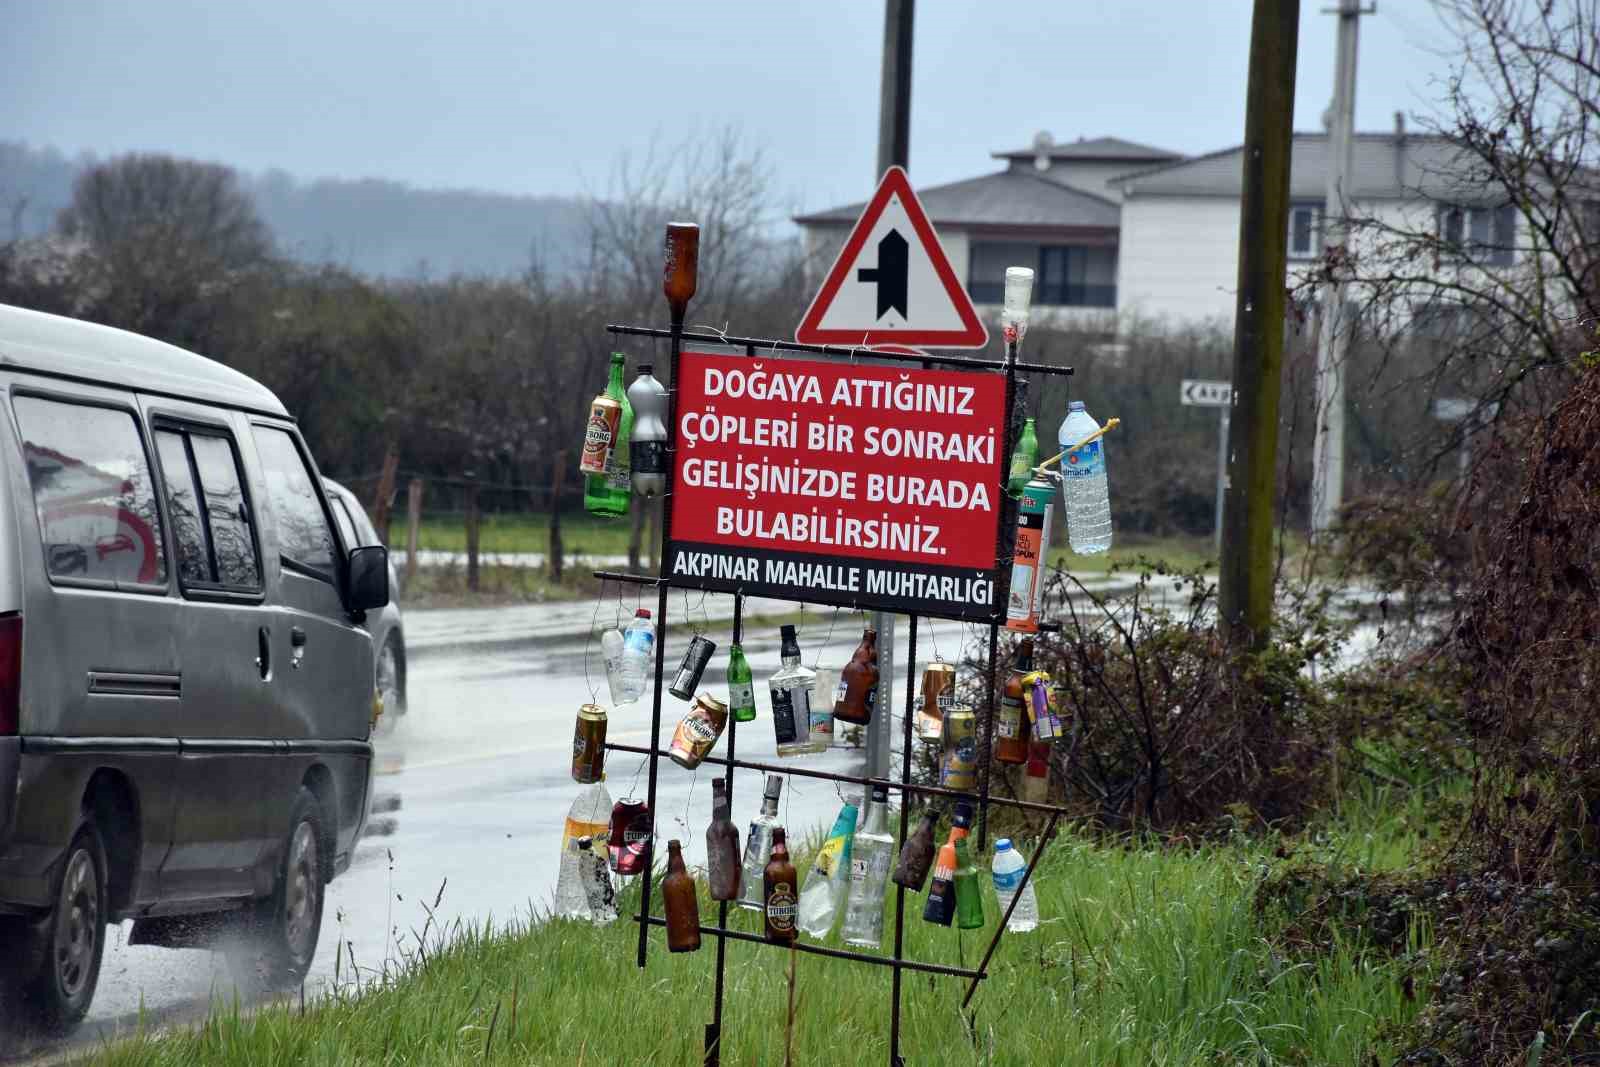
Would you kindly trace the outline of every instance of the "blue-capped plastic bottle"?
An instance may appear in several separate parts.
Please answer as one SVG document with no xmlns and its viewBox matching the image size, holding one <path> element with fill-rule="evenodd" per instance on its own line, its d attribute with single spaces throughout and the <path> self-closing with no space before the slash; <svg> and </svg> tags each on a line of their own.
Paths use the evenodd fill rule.
<svg viewBox="0 0 1600 1067">
<path fill-rule="evenodd" d="M 1112 533 L 1103 436 L 1063 456 L 1060 465 L 1070 547 L 1076 554 L 1093 554 L 1108 551 L 1112 542 Z M 1073 400 L 1057 434 L 1061 450 L 1069 449 L 1101 428 L 1096 420 L 1086 412 L 1083 402 Z"/>
</svg>

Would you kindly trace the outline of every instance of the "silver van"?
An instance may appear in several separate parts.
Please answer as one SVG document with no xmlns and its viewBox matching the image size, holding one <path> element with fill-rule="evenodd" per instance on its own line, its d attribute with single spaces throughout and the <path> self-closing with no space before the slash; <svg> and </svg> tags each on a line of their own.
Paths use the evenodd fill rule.
<svg viewBox="0 0 1600 1067">
<path fill-rule="evenodd" d="M 181 947 L 233 943 L 237 974 L 254 976 L 266 987 L 290 987 L 303 977 L 316 950 L 327 882 L 347 867 L 364 822 L 370 788 L 374 653 L 364 616 L 389 601 L 387 550 L 344 544 L 307 447 L 277 397 L 250 378 L 198 355 L 123 331 L 0 305 L 0 1013 L 57 1032 L 80 1022 L 95 991 L 107 924 L 133 919 L 131 942 Z"/>
</svg>

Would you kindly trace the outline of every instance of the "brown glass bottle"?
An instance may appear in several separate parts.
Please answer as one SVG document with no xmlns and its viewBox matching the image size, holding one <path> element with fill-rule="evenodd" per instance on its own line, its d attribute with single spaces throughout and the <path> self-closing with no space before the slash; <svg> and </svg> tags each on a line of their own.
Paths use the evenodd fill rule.
<svg viewBox="0 0 1600 1067">
<path fill-rule="evenodd" d="M 738 898 L 741 886 L 741 852 L 739 831 L 731 820 L 725 779 L 714 779 L 713 784 L 712 819 L 706 832 L 707 848 L 707 879 L 712 899 L 720 901 L 734 900 Z"/>
<path fill-rule="evenodd" d="M 843 668 L 835 695 L 833 714 L 835 719 L 858 725 L 868 724 L 872 716 L 879 676 L 878 658 L 876 646 L 877 634 L 875 630 L 868 628 L 848 664 Z"/>
<path fill-rule="evenodd" d="M 1022 764 L 1027 762 L 1029 733 L 1022 679 L 1033 670 L 1034 640 L 1030 637 L 1020 641 L 1015 664 L 1007 676 L 1001 697 L 998 716 L 994 725 L 994 759 L 1002 763 Z"/>
<path fill-rule="evenodd" d="M 763 894 L 766 936 L 771 942 L 792 943 L 797 935 L 798 889 L 797 874 L 787 849 L 785 832 L 782 827 L 773 827 L 771 856 L 763 874 L 764 888 Z"/>
<path fill-rule="evenodd" d="M 701 942 L 699 927 L 698 903 L 694 881 L 685 868 L 679 840 L 670 840 L 667 873 L 662 883 L 663 902 L 666 915 L 668 948 L 672 953 L 697 951 Z"/>
<path fill-rule="evenodd" d="M 919 893 L 925 882 L 935 855 L 934 833 L 941 814 L 937 808 L 930 806 L 924 812 L 917 829 L 906 838 L 891 876 L 893 883 Z"/>
</svg>

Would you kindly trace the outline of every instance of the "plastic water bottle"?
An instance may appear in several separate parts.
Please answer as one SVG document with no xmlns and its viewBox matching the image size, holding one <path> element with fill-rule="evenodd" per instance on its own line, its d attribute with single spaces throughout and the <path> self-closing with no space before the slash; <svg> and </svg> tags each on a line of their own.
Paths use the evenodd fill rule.
<svg viewBox="0 0 1600 1067">
<path fill-rule="evenodd" d="M 589 919 L 592 915 L 582 873 L 580 838 L 603 839 L 608 832 L 612 799 L 602 783 L 598 781 L 581 789 L 569 809 L 565 822 L 556 889 L 555 912 L 557 916 Z"/>
<path fill-rule="evenodd" d="M 828 935 L 843 907 L 850 882 L 853 839 L 857 825 L 858 809 L 854 802 L 845 802 L 828 836 L 813 862 L 802 887 L 798 910 L 798 924 L 803 931 L 814 938 L 823 938 Z"/>
<path fill-rule="evenodd" d="M 1063 484 L 1063 499 L 1068 524 L 1069 540 L 1072 551 L 1079 554 L 1093 554 L 1108 551 L 1112 542 L 1112 534 L 1103 437 L 1064 455 L 1060 465 Z M 1069 449 L 1101 428 L 1081 401 L 1073 401 L 1057 434 L 1061 450 Z"/>
<path fill-rule="evenodd" d="M 1026 861 L 1008 838 L 996 840 L 991 872 L 1002 917 L 1016 894 L 1027 866 Z M 1024 889 L 1007 925 L 1009 932 L 1020 933 L 1035 930 L 1039 919 L 1037 900 L 1032 880 Z"/>
<path fill-rule="evenodd" d="M 616 706 L 637 698 L 628 694 L 628 687 L 622 672 L 624 645 L 624 638 L 622 632 L 612 627 L 602 635 L 601 644 L 607 680 L 612 704 Z"/>
<path fill-rule="evenodd" d="M 654 646 L 656 638 L 655 629 L 649 609 L 639 608 L 624 634 L 620 673 L 623 685 L 624 702 L 638 699 L 645 692 L 653 670 Z"/>
</svg>

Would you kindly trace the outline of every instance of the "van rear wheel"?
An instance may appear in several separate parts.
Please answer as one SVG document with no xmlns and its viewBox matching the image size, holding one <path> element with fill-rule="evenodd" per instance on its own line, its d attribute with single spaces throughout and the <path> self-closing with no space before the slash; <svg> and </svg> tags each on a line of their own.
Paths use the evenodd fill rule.
<svg viewBox="0 0 1600 1067">
<path fill-rule="evenodd" d="M 322 851 L 323 815 L 320 803 L 310 790 L 301 786 L 294 807 L 272 895 L 256 905 L 243 942 L 228 949 L 227 957 L 236 980 L 249 990 L 271 992 L 292 989 L 303 981 L 313 960 L 318 943 L 325 899 L 326 883 Z"/>
<path fill-rule="evenodd" d="M 86 1015 L 96 990 L 104 948 L 106 922 L 109 911 L 107 864 L 103 844 L 93 821 L 86 819 L 77 829 L 68 848 L 61 878 L 50 913 L 25 933 L 24 958 L 33 965 L 21 988 L 24 1021 L 48 1033 L 64 1033 L 76 1027 Z"/>
</svg>

